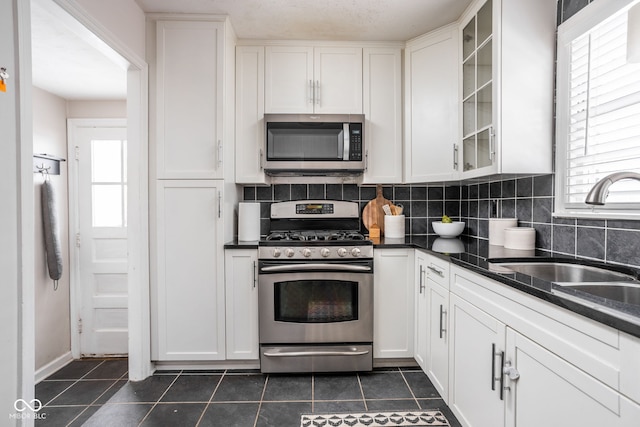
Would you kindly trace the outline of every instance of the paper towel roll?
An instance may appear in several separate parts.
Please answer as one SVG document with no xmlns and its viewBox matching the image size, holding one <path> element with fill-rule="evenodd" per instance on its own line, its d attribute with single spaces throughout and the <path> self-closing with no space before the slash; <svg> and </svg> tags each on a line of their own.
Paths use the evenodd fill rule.
<svg viewBox="0 0 640 427">
<path fill-rule="evenodd" d="M 489 218 L 489 245 L 504 245 L 504 228 L 517 227 L 517 218 Z"/>
<path fill-rule="evenodd" d="M 528 227 L 516 227 L 514 228 L 506 228 L 504 231 L 504 247 L 507 249 L 530 250 L 535 249 L 535 229 Z"/>
<path fill-rule="evenodd" d="M 238 241 L 257 241 L 260 237 L 260 203 L 240 202 L 238 212 Z"/>
</svg>

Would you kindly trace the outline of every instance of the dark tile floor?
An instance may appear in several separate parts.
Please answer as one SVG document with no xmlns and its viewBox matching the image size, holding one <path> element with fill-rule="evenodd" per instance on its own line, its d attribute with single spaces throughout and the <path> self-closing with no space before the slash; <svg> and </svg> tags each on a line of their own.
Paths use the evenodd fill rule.
<svg viewBox="0 0 640 427">
<path fill-rule="evenodd" d="M 429 380 L 418 368 L 386 368 L 367 373 L 296 375 L 267 375 L 254 371 L 162 371 L 141 382 L 128 382 L 126 378 L 127 360 L 79 360 L 71 363 L 36 386 L 36 396 L 44 406 L 40 413 L 45 418 L 37 420 L 36 425 L 49 427 L 66 426 L 126 427 L 131 426 L 268 427 L 299 427 L 300 414 L 389 410 L 441 409 L 453 427 L 460 425 L 438 394 Z"/>
</svg>

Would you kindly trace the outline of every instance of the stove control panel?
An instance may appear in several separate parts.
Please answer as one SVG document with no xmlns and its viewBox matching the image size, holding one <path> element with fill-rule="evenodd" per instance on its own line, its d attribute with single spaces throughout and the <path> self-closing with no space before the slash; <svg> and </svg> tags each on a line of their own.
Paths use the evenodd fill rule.
<svg viewBox="0 0 640 427">
<path fill-rule="evenodd" d="M 258 255 L 260 259 L 344 259 L 369 258 L 373 257 L 373 245 L 364 245 L 362 246 L 349 246 L 345 247 L 337 246 L 324 247 L 320 246 L 314 246 L 306 247 L 302 246 L 296 247 L 289 247 L 269 246 L 259 247 Z"/>
</svg>

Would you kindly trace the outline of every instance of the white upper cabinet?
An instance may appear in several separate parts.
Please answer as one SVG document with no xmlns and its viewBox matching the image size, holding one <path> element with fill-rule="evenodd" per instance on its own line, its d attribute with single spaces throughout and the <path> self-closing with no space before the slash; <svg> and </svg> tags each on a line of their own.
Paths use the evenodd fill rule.
<svg viewBox="0 0 640 427">
<path fill-rule="evenodd" d="M 222 92 L 224 73 L 224 22 L 187 21 L 157 21 L 157 158 L 158 162 L 157 179 L 212 179 L 223 178 L 223 107 L 224 97 Z"/>
<path fill-rule="evenodd" d="M 365 122 L 364 136 L 365 140 L 365 168 L 363 183 L 402 183 L 402 95 L 401 52 L 400 48 L 365 48 L 363 52 L 364 64 L 363 70 L 364 88 L 363 95 Z"/>
<path fill-rule="evenodd" d="M 267 46 L 266 50 L 265 69 L 265 113 L 329 113 L 338 114 L 343 113 L 362 114 L 362 49 L 348 47 Z"/>
<path fill-rule="evenodd" d="M 462 87 L 460 102 L 461 107 L 462 133 L 460 150 L 461 178 L 469 178 L 498 173 L 552 173 L 553 108 L 555 41 L 557 10 L 557 0 L 522 0 L 516 1 L 488 0 L 477 2 L 461 20 L 460 32 Z"/>
<path fill-rule="evenodd" d="M 240 184 L 266 184 L 266 177 L 263 167 L 265 129 L 264 118 L 264 46 L 237 46 L 236 51 L 236 130 L 235 183 Z"/>
<path fill-rule="evenodd" d="M 424 182 L 455 179 L 457 175 L 458 107 L 458 88 L 459 84 L 458 73 L 458 31 L 456 26 L 449 26 L 408 42 L 405 55 L 405 183 Z"/>
</svg>

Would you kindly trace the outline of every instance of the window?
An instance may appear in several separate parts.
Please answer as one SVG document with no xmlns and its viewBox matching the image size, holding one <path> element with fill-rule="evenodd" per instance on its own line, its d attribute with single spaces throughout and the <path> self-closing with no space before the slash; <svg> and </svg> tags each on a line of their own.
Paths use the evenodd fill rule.
<svg viewBox="0 0 640 427">
<path fill-rule="evenodd" d="M 556 215 L 568 214 L 596 216 L 640 216 L 640 181 L 621 180 L 612 186 L 605 205 L 596 209 L 584 203 L 586 195 L 596 182 L 613 172 L 626 171 L 640 172 L 640 64 L 628 60 L 628 11 L 632 7 L 640 8 L 640 0 L 615 1 L 609 0 L 597 0 L 558 28 L 558 40 L 556 166 L 557 171 L 556 204 Z"/>
</svg>

